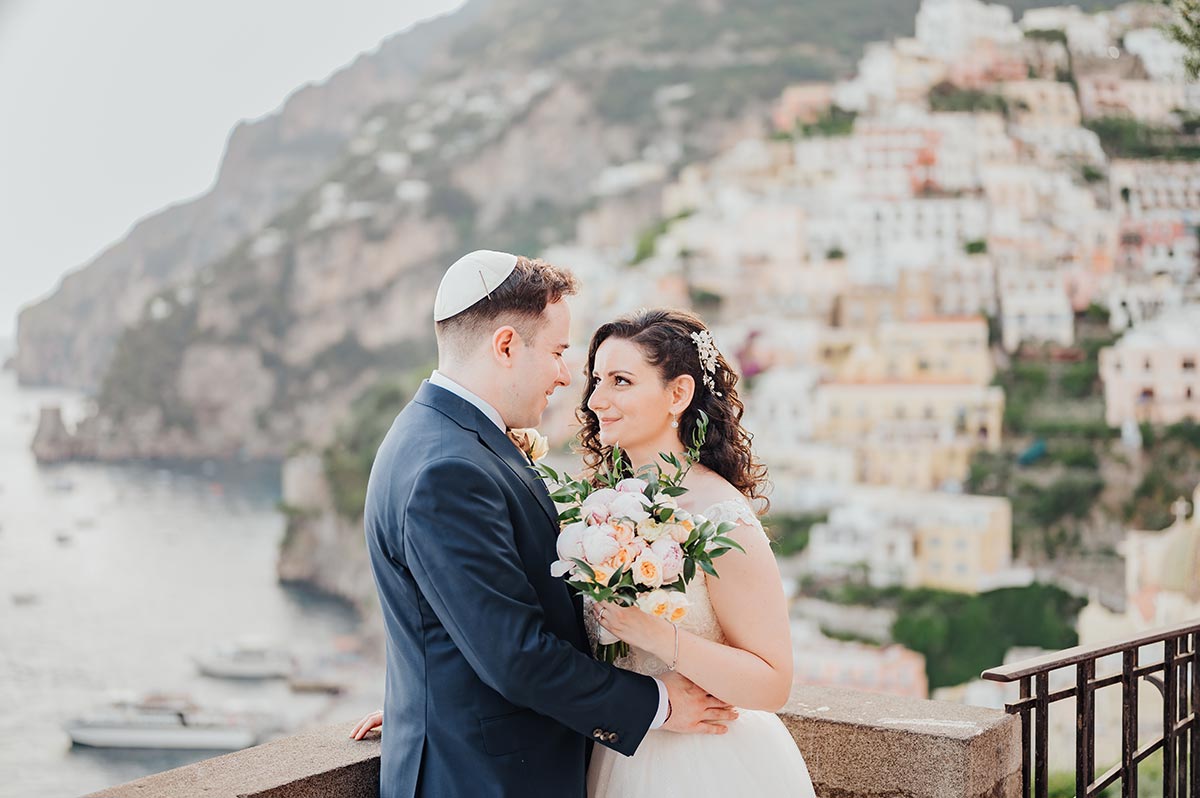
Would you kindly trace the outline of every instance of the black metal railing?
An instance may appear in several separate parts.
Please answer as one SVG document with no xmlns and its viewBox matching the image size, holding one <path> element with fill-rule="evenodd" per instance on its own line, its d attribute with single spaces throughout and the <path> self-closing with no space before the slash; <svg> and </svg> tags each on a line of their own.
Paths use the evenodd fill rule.
<svg viewBox="0 0 1200 798">
<path fill-rule="evenodd" d="M 1119 780 L 1122 798 L 1135 798 L 1138 794 L 1138 765 L 1155 752 L 1162 750 L 1162 798 L 1200 798 L 1200 731 L 1197 719 L 1200 715 L 1200 619 L 1099 646 L 1082 646 L 989 670 L 981 674 L 984 679 L 1006 683 L 1019 682 L 1019 700 L 1005 705 L 1008 713 L 1021 715 L 1023 795 L 1047 798 L 1049 787 L 1049 705 L 1065 699 L 1076 698 L 1076 798 L 1092 798 Z M 1119 685 L 1122 699 L 1121 760 L 1098 777 L 1095 772 L 1096 692 L 1102 688 Z M 1162 733 L 1155 739 L 1139 746 L 1138 687 L 1143 679 L 1157 687 L 1163 696 Z M 1074 666 L 1074 686 L 1050 692 L 1050 673 Z M 1096 677 L 1096 661 L 1119 654 L 1122 662 L 1118 672 Z M 1145 647 L 1162 644 L 1163 653 L 1160 660 L 1142 665 L 1139 655 Z"/>
</svg>

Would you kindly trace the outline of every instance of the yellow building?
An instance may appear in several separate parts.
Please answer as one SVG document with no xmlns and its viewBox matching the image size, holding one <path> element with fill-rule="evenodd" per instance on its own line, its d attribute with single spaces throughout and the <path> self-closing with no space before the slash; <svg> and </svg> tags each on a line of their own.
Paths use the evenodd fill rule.
<svg viewBox="0 0 1200 798">
<path fill-rule="evenodd" d="M 849 289 L 839 298 L 835 312 L 835 324 L 840 327 L 875 329 L 883 322 L 902 320 L 919 320 L 934 315 L 936 308 L 936 297 L 931 276 L 927 270 L 907 270 L 902 272 L 896 286 L 878 285 L 855 286 Z"/>
<path fill-rule="evenodd" d="M 815 398 L 815 436 L 820 440 L 857 441 L 864 439 L 882 424 L 909 421 L 932 423 L 955 437 L 968 438 L 992 451 L 1000 445 L 1004 398 L 1003 390 L 999 387 L 960 383 L 944 383 L 930 380 L 917 382 L 861 381 L 855 382 L 843 381 L 824 383 L 817 387 Z"/>
<path fill-rule="evenodd" d="M 914 490 L 937 490 L 948 484 L 959 483 L 968 475 L 971 454 L 977 446 L 966 437 L 946 436 L 940 426 L 935 423 L 912 422 L 904 424 L 884 424 L 876 428 L 868 438 L 856 447 L 856 476 L 858 482 L 873 485 L 887 485 Z"/>
<path fill-rule="evenodd" d="M 1007 498 L 881 488 L 857 488 L 846 495 L 845 504 L 830 513 L 829 521 L 813 528 L 807 562 L 816 571 L 835 573 L 838 567 L 866 566 L 873 584 L 899 584 L 909 587 L 928 587 L 974 593 L 1031 581 L 1029 569 L 1013 568 L 1011 557 L 1012 533 L 1011 504 Z M 894 553 L 884 556 L 883 552 L 889 545 Z"/>
<path fill-rule="evenodd" d="M 961 483 L 968 477 L 971 452 L 983 447 L 994 451 L 1000 446 L 1004 396 L 1000 387 L 957 382 L 918 381 L 896 382 L 870 381 L 824 383 L 817 387 L 814 397 L 814 436 L 817 440 L 844 444 L 855 448 L 857 478 L 863 483 L 921 490 L 934 490 Z"/>
<path fill-rule="evenodd" d="M 872 341 L 856 348 L 838 374 L 842 379 L 850 381 L 950 381 L 976 385 L 987 385 L 992 379 L 994 368 L 988 345 L 988 331 L 986 322 L 981 316 L 939 317 L 913 321 L 881 323 Z"/>
</svg>

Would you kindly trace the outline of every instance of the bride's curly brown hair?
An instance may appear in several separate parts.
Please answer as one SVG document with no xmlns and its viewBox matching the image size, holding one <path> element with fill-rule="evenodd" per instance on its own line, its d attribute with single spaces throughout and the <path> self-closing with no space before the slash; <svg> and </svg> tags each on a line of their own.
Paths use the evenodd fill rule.
<svg viewBox="0 0 1200 798">
<path fill-rule="evenodd" d="M 596 354 L 602 343 L 609 338 L 628 340 L 638 346 L 648 362 L 655 367 L 664 383 L 686 374 L 694 379 L 696 388 L 691 403 L 678 420 L 678 435 L 685 447 L 690 445 L 702 411 L 709 417 L 707 437 L 701 449 L 699 462 L 731 483 L 762 513 L 770 507 L 765 492 L 768 484 L 766 468 L 752 453 L 752 436 L 741 424 L 744 407 L 737 394 L 738 377 L 721 353 L 717 353 L 714 388 L 707 387 L 698 348 L 691 334 L 708 330 L 703 320 L 686 310 L 665 309 L 641 309 L 603 325 L 596 330 L 589 345 L 583 397 L 576 414 L 581 424 L 578 447 L 588 471 L 593 473 L 611 457 L 611 447 L 600 444 L 598 416 L 587 406 L 595 386 L 593 380 Z"/>
</svg>

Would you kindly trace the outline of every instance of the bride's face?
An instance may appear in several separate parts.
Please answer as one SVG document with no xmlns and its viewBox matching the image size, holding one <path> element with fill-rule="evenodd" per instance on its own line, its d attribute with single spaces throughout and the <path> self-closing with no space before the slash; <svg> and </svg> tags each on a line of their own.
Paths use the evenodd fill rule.
<svg viewBox="0 0 1200 798">
<path fill-rule="evenodd" d="M 639 346 L 626 339 L 609 338 L 602 343 L 596 353 L 592 381 L 592 390 L 587 405 L 598 418 L 600 443 L 605 446 L 617 444 L 626 449 L 634 449 L 660 441 L 674 433 L 670 426 L 679 398 L 672 386 L 664 383 L 656 367 L 648 362 Z"/>
</svg>

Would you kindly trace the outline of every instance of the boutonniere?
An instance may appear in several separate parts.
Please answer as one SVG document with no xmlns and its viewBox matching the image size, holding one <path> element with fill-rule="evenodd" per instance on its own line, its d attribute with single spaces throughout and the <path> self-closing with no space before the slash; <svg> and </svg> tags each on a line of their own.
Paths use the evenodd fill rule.
<svg viewBox="0 0 1200 798">
<path fill-rule="evenodd" d="M 508 438 L 528 457 L 531 462 L 536 462 L 545 457 L 549 450 L 549 444 L 548 439 L 534 428 L 520 428 L 507 431 Z"/>
</svg>

